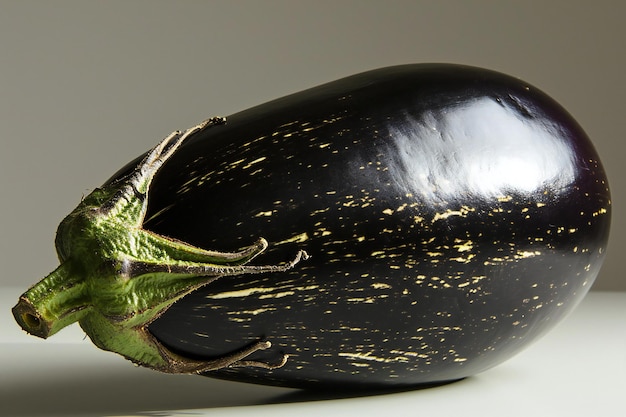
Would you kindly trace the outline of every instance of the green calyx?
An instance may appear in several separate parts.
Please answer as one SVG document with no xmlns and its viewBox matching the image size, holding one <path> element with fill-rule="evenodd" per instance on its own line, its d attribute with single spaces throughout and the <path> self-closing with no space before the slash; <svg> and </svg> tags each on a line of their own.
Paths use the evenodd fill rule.
<svg viewBox="0 0 626 417">
<path fill-rule="evenodd" d="M 270 347 L 270 341 L 261 340 L 223 357 L 204 361 L 182 357 L 170 351 L 149 333 L 148 326 L 175 302 L 192 291 L 221 277 L 289 270 L 308 255 L 300 250 L 292 261 L 279 265 L 247 265 L 251 260 L 267 248 L 267 242 L 263 238 L 238 252 L 221 252 L 206 250 L 147 231 L 142 226 L 146 211 L 148 190 L 156 172 L 188 137 L 211 126 L 225 122 L 224 118 L 212 118 L 183 132 L 174 132 L 153 149 L 129 176 L 91 193 L 60 224 L 57 232 L 56 247 L 61 263 L 59 267 L 23 294 L 13 311 L 16 321 L 26 331 L 38 337 L 47 338 L 66 326 L 78 321 L 85 332 L 98 347 L 121 354 L 137 364 L 170 373 L 198 373 L 230 366 L 258 366 L 271 369 L 281 366 L 286 362 L 286 354 L 275 364 L 245 360 L 250 353 Z"/>
</svg>

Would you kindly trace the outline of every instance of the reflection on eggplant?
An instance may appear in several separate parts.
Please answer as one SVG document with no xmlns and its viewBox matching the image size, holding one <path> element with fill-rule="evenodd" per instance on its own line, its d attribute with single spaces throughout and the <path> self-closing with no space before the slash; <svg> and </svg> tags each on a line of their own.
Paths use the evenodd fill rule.
<svg viewBox="0 0 626 417">
<path fill-rule="evenodd" d="M 505 198 L 508 194 L 527 195 L 532 198 L 541 198 L 545 189 L 553 195 L 575 181 L 574 151 L 558 126 L 535 109 L 530 115 L 520 114 L 517 109 L 487 96 L 442 109 L 425 112 L 420 119 L 408 115 L 404 125 L 389 127 L 395 149 L 389 153 L 399 156 L 389 161 L 390 170 L 395 181 L 409 193 L 432 203 L 449 203 L 469 197 L 486 201 L 495 198 Z"/>
</svg>

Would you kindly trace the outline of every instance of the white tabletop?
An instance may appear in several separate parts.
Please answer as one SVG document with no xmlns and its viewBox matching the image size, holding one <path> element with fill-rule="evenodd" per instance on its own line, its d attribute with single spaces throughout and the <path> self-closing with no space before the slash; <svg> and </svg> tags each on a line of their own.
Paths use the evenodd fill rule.
<svg viewBox="0 0 626 417">
<path fill-rule="evenodd" d="M 432 388 L 359 397 L 330 398 L 326 395 L 287 389 L 230 382 L 196 376 L 167 375 L 135 367 L 116 355 L 96 349 L 75 324 L 47 341 L 39 340 L 22 332 L 14 322 L 10 310 L 21 291 L 14 288 L 0 288 L 0 416 L 14 417 L 35 416 L 200 416 L 217 415 L 221 416 L 294 417 L 335 415 L 364 417 L 419 416 L 574 416 L 606 417 L 626 415 L 626 293 L 592 292 L 568 318 L 550 333 L 520 354 L 496 368 L 459 382 Z"/>
</svg>

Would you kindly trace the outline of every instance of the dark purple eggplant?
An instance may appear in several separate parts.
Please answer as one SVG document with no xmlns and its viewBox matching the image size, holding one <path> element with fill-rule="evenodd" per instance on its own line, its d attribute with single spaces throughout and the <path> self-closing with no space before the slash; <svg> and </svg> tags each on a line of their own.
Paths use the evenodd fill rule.
<svg viewBox="0 0 626 417">
<path fill-rule="evenodd" d="M 596 278 L 604 258 L 610 223 L 610 197 L 607 179 L 595 149 L 581 127 L 560 105 L 530 84 L 496 72 L 456 65 L 402 65 L 359 74 L 266 103 L 223 119 L 215 118 L 184 132 L 174 132 L 154 150 L 130 163 L 90 196 L 60 225 L 56 243 L 62 266 L 22 296 L 13 313 L 24 329 L 43 338 L 76 320 L 99 347 L 119 353 L 138 364 L 167 372 L 185 372 L 258 383 L 298 387 L 371 387 L 428 384 L 464 378 L 490 368 L 513 356 L 555 325 L 579 303 Z"/>
</svg>

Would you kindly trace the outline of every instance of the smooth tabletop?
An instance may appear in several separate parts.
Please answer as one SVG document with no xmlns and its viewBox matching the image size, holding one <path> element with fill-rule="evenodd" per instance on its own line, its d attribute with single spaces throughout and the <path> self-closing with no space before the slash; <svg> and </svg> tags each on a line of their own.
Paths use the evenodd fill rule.
<svg viewBox="0 0 626 417">
<path fill-rule="evenodd" d="M 0 288 L 0 416 L 22 417 L 27 416 L 209 416 L 311 416 L 328 415 L 389 416 L 418 415 L 441 416 L 586 416 L 626 416 L 626 383 L 623 376 L 626 372 L 626 293 L 590 292 L 577 309 L 559 326 L 523 352 L 501 365 L 466 380 L 436 387 L 364 396 L 356 394 L 319 393 L 238 383 L 187 375 L 167 375 L 136 367 L 116 355 L 96 349 L 75 324 L 49 340 L 39 340 L 22 332 L 12 318 L 10 309 L 16 302 L 20 288 Z"/>
</svg>

